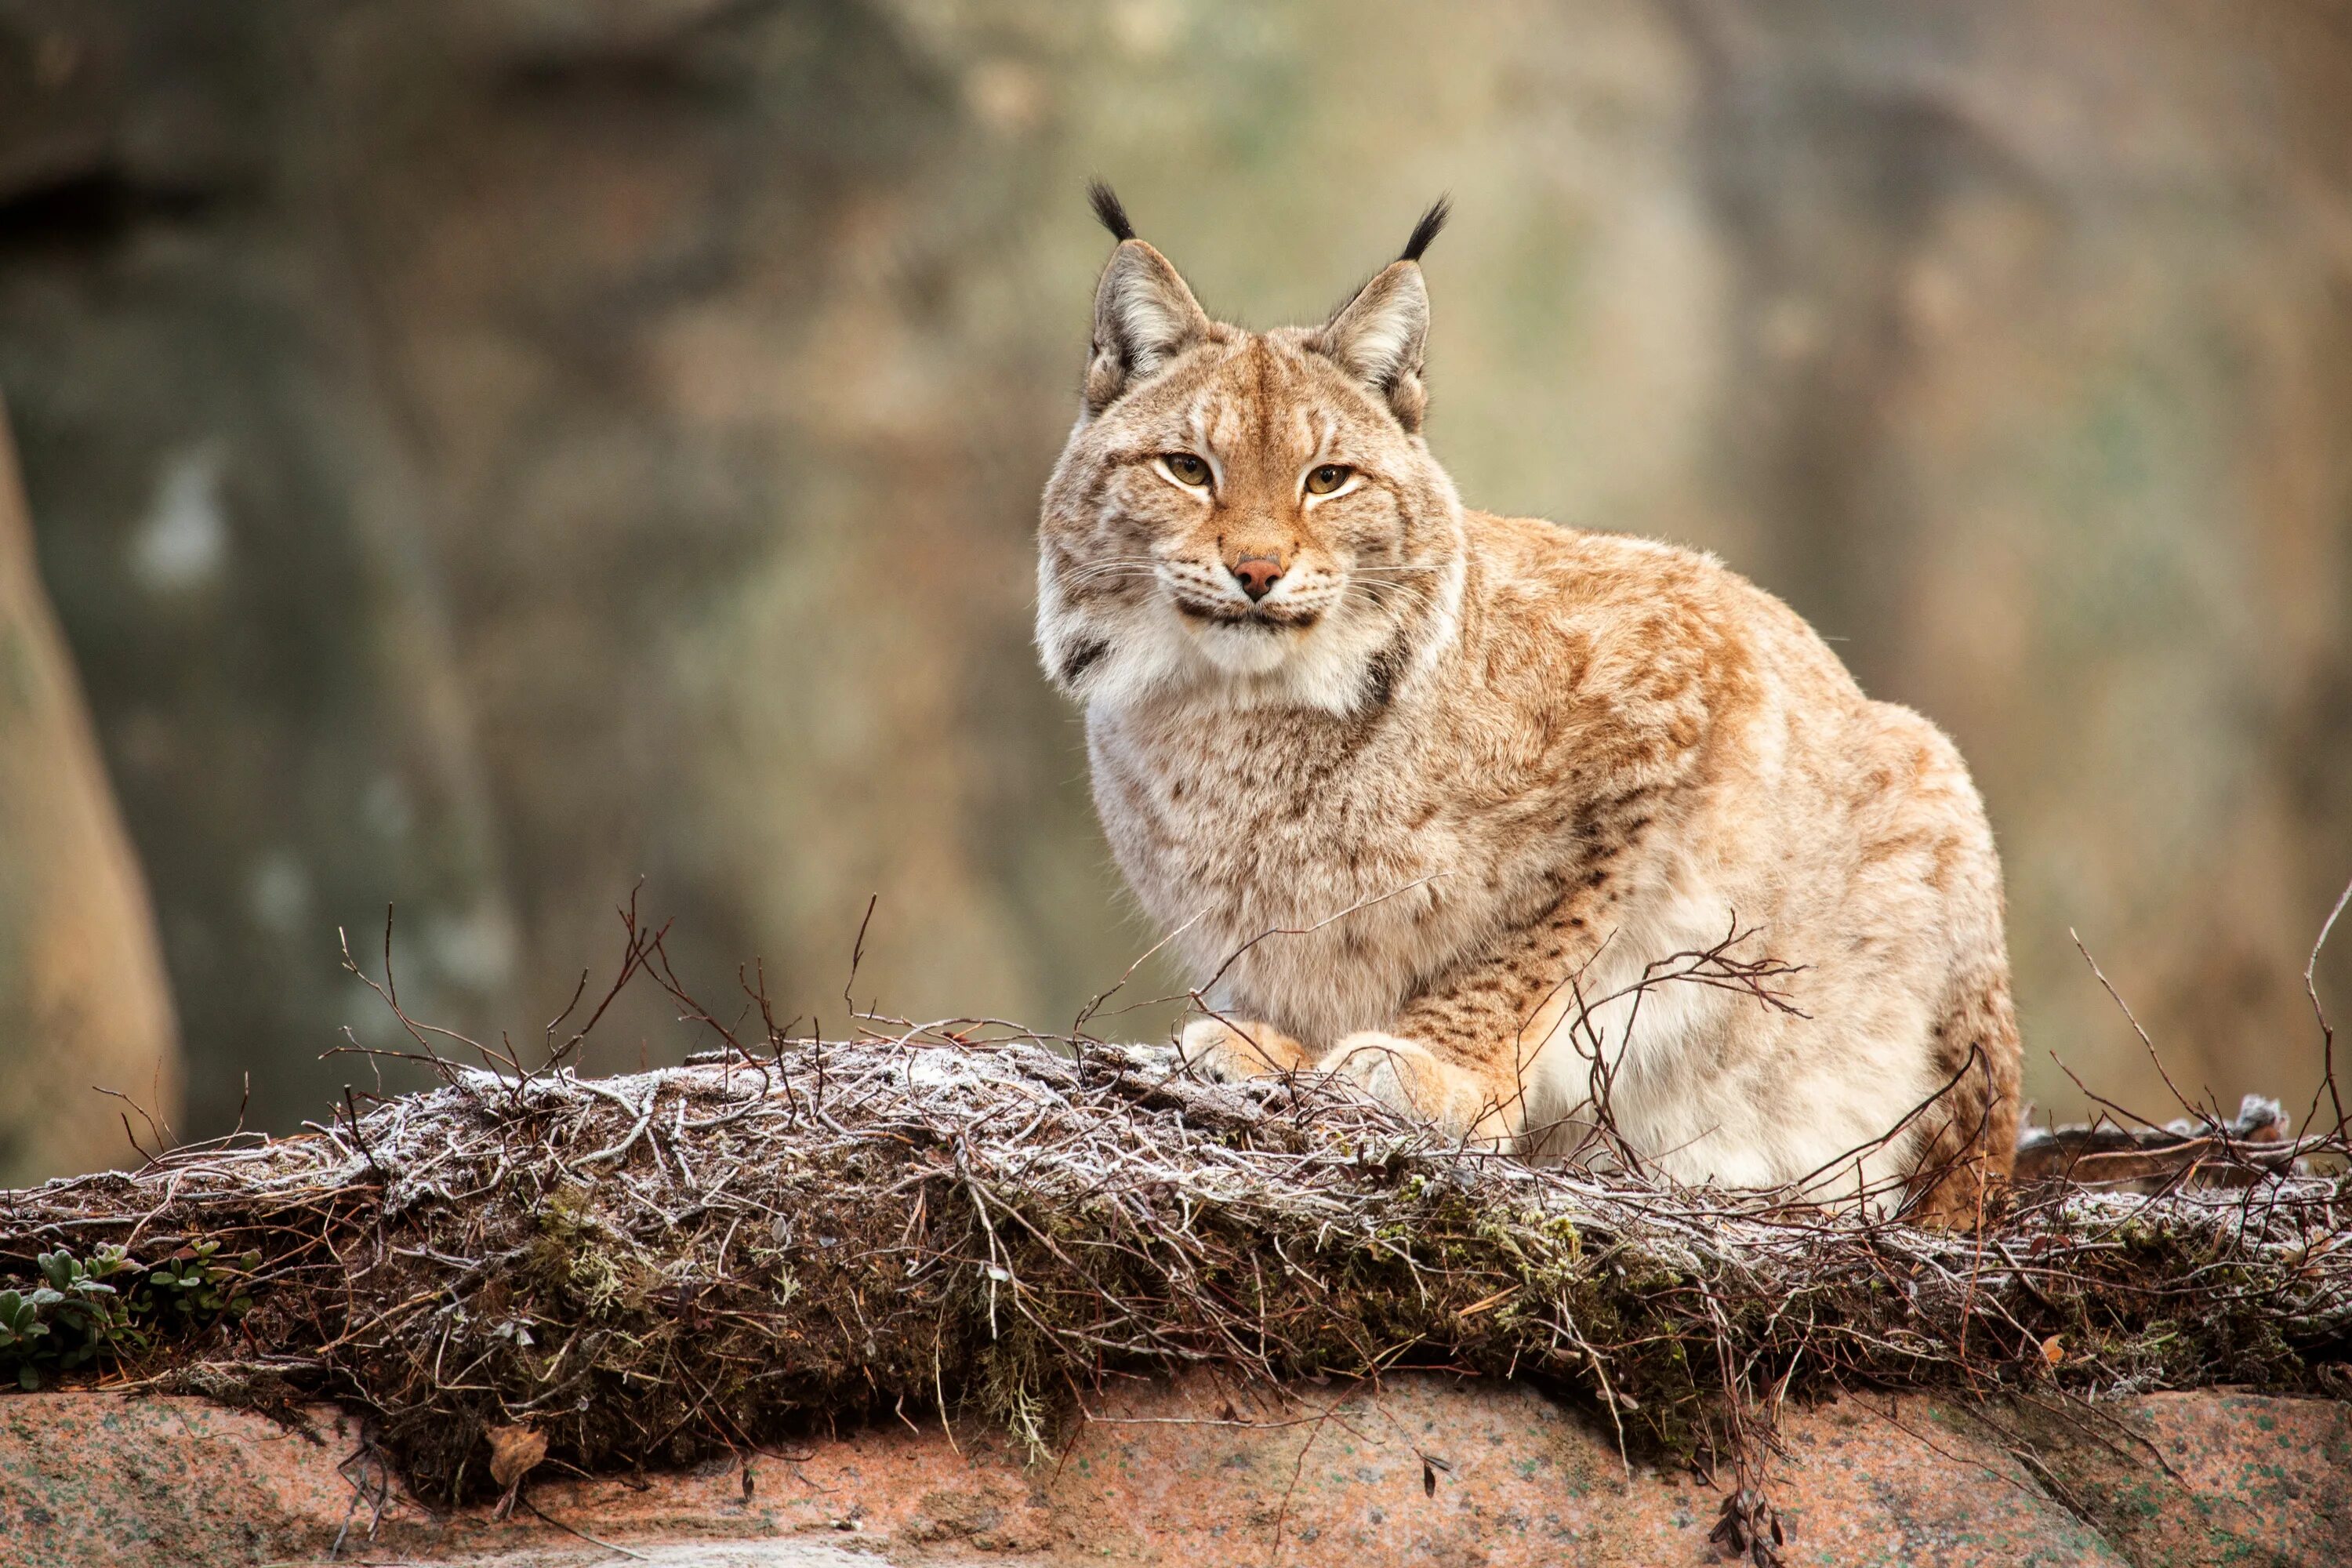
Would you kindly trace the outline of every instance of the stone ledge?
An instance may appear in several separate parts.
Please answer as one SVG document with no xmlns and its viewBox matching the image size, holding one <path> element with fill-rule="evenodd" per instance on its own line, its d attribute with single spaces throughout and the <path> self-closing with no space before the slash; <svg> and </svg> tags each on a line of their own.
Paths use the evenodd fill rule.
<svg viewBox="0 0 2352 1568">
<path fill-rule="evenodd" d="M 0 1412 L 0 1561 L 148 1565 L 324 1563 L 349 1520 L 341 1563 L 466 1562 L 534 1568 L 643 1560 L 713 1568 L 873 1568 L 874 1564 L 1255 1563 L 1342 1568 L 1392 1563 L 1649 1567 L 1723 1560 L 1708 1541 L 1722 1495 L 1684 1476 L 1623 1469 L 1608 1432 L 1525 1387 L 1414 1375 L 1371 1393 L 1297 1385 L 1280 1394 L 1227 1394 L 1208 1381 L 1135 1385 L 1096 1409 L 1058 1457 L 1031 1466 L 1001 1431 L 891 1426 L 646 1478 L 566 1479 L 539 1471 L 524 1495 L 545 1519 L 428 1510 L 392 1484 L 379 1518 L 371 1501 L 383 1473 L 362 1449 L 359 1422 L 331 1406 L 313 1408 L 308 1435 L 199 1400 L 72 1394 L 10 1397 Z M 2010 1406 L 1984 1415 L 1928 1399 L 1857 1396 L 1783 1415 L 1786 1456 L 1768 1479 L 1787 1527 L 1790 1564 L 2339 1563 L 2352 1559 L 2352 1410 L 2335 1403 L 2206 1392 L 2154 1395 L 2065 1414 Z"/>
</svg>

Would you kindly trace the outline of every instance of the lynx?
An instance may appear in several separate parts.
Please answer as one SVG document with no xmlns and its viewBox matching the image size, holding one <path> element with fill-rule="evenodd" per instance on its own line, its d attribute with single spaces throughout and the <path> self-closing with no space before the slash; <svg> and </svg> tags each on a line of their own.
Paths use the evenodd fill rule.
<svg viewBox="0 0 2352 1568">
<path fill-rule="evenodd" d="M 1170 261 L 1137 236 L 1115 195 L 1097 185 L 1096 213 L 1118 241 L 1097 286 L 1080 413 L 1042 499 L 1036 642 L 1050 679 L 1084 706 L 1093 792 L 1113 853 L 1141 904 L 1203 976 L 1203 1010 L 1177 1043 L 1184 1065 L 1213 1079 L 1328 1071 L 1460 1138 L 1548 1159 L 1587 1150 L 1682 1181 L 1799 1189 L 1945 1220 L 1966 1218 L 2013 1157 L 2019 1065 L 1998 861 L 1981 802 L 1952 742 L 1916 712 L 1866 698 L 1830 648 L 1786 605 L 1707 556 L 1647 541 L 1467 510 L 1424 438 L 1425 250 L 1447 216 L 1443 201 L 1423 216 L 1404 251 L 1321 325 L 1253 331 L 1211 319 Z"/>
</svg>

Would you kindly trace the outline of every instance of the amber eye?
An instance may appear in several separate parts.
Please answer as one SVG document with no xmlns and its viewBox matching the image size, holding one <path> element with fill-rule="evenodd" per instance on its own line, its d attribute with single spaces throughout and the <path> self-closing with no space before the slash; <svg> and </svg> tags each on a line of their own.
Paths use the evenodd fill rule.
<svg viewBox="0 0 2352 1568">
<path fill-rule="evenodd" d="M 1328 494 L 1342 487 L 1354 471 L 1347 466 L 1327 464 L 1319 466 L 1309 472 L 1306 479 L 1305 488 L 1308 493 L 1318 495 Z"/>
<path fill-rule="evenodd" d="M 1211 469 L 1203 458 L 1190 453 L 1175 453 L 1164 456 L 1162 461 L 1166 468 L 1178 479 L 1187 486 L 1199 487 L 1207 485 L 1211 477 Z"/>
</svg>

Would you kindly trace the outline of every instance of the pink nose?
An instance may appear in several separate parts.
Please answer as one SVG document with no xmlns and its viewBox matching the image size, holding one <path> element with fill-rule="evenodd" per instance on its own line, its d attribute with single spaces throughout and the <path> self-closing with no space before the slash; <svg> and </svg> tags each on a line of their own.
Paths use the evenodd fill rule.
<svg viewBox="0 0 2352 1568">
<path fill-rule="evenodd" d="M 1263 600 L 1283 575 L 1283 567 L 1276 559 L 1263 556 L 1245 556 L 1229 563 L 1229 572 L 1253 602 Z"/>
</svg>

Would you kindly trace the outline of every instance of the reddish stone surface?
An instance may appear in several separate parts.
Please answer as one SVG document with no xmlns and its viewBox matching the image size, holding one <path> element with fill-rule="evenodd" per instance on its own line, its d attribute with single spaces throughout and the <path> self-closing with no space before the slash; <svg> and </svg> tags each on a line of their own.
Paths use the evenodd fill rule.
<svg viewBox="0 0 2352 1568">
<path fill-rule="evenodd" d="M 349 1521 L 340 1563 L 458 1560 L 524 1568 L 633 1560 L 721 1568 L 845 1568 L 879 1563 L 1153 1563 L 1365 1568 L 1381 1563 L 1642 1567 L 1724 1561 L 1708 1541 L 1723 1493 L 1684 1476 L 1625 1468 L 1606 1429 L 1523 1388 L 1414 1376 L 1372 1392 L 1299 1386 L 1278 1394 L 1226 1393 L 1209 1382 L 1135 1386 L 1096 1408 L 1060 1455 L 1032 1465 L 1000 1431 L 878 1428 L 642 1480 L 533 1479 L 515 1520 L 495 1523 L 482 1510 L 438 1516 L 393 1489 L 382 1510 L 356 1422 L 322 1408 L 307 1436 L 199 1401 L 68 1394 L 0 1402 L 0 1562 L 127 1565 L 323 1563 Z M 2339 1563 L 2352 1560 L 2352 1418 L 2336 1404 L 2227 1394 L 2172 1394 L 2084 1408 L 2003 1406 L 1975 1413 L 1922 1399 L 1853 1398 L 1787 1415 L 1768 1489 L 1782 1511 L 1790 1564 Z"/>
</svg>

